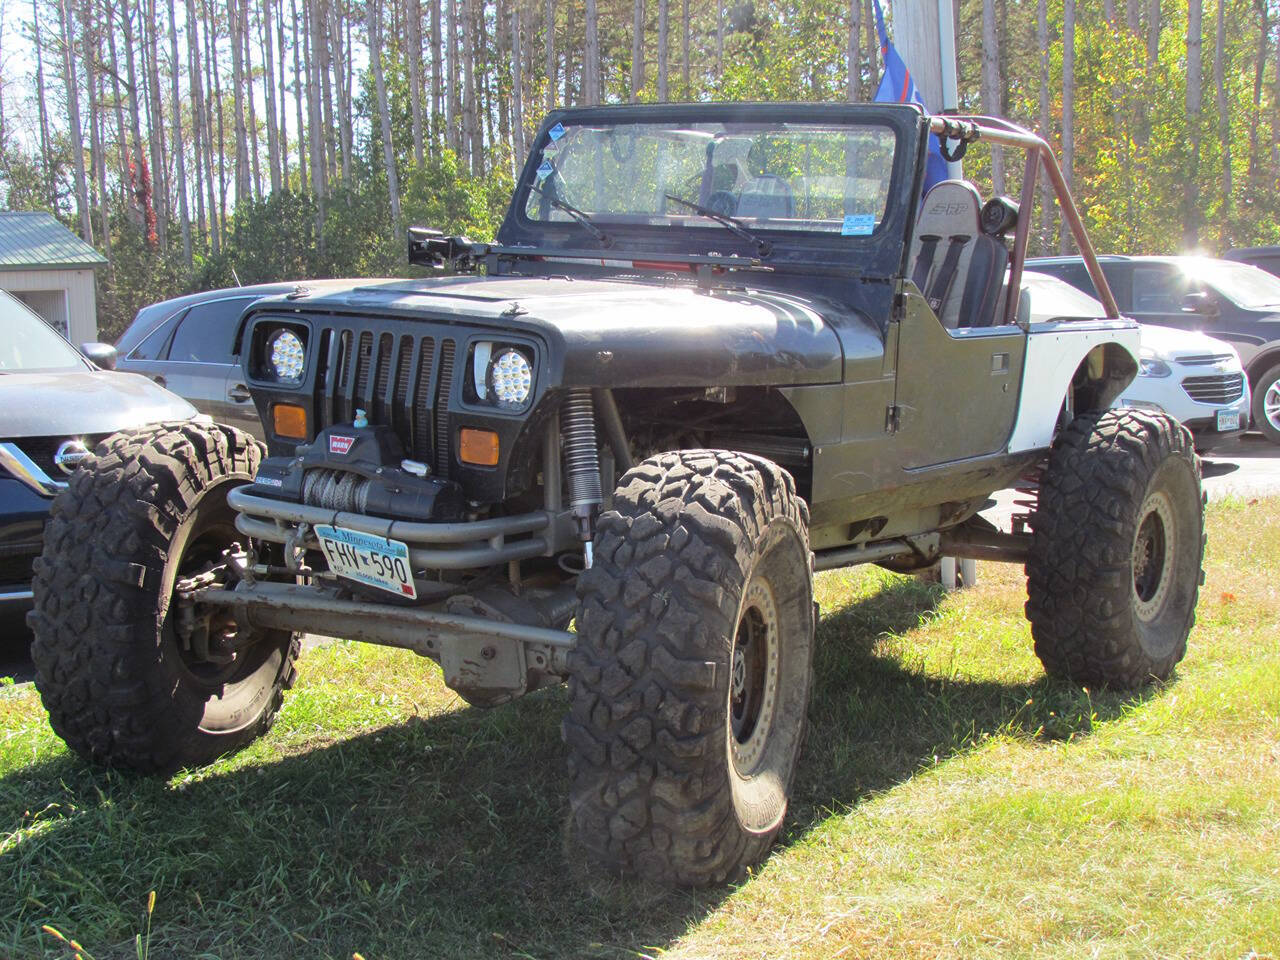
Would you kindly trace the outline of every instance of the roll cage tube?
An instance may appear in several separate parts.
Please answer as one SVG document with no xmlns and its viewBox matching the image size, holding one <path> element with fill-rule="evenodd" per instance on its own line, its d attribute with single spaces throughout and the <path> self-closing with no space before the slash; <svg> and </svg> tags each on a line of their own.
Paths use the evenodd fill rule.
<svg viewBox="0 0 1280 960">
<path fill-rule="evenodd" d="M 1005 308 L 1005 324 L 1016 324 L 1017 304 L 1029 236 L 1038 172 L 1043 165 L 1062 211 L 1108 318 L 1119 319 L 1120 312 L 1054 154 L 1045 141 L 1028 130 L 1001 118 L 985 116 L 934 116 L 928 118 L 928 130 L 943 140 L 958 140 L 965 144 L 982 141 L 1023 150 L 1026 156 Z"/>
</svg>

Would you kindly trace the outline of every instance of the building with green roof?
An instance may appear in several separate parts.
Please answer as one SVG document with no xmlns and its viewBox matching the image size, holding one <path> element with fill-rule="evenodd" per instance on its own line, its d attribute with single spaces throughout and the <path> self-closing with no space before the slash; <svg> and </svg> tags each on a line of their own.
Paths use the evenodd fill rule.
<svg viewBox="0 0 1280 960">
<path fill-rule="evenodd" d="M 0 211 L 0 288 L 24 302 L 76 345 L 97 340 L 95 272 L 108 261 L 94 248 L 45 212 Z"/>
</svg>

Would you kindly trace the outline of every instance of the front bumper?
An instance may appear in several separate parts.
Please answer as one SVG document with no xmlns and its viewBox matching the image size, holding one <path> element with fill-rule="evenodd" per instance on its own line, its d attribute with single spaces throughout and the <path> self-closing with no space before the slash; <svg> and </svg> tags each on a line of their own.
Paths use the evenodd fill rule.
<svg viewBox="0 0 1280 960">
<path fill-rule="evenodd" d="M 1246 384 L 1238 397 L 1226 402 L 1200 402 L 1192 398 L 1183 386 L 1184 372 L 1180 370 L 1172 376 L 1156 378 L 1152 377 L 1137 377 L 1116 401 L 1115 406 L 1164 412 L 1183 423 L 1192 432 L 1197 450 L 1202 451 L 1245 433 L 1250 424 L 1250 394 Z M 1218 431 L 1218 411 L 1233 411 L 1239 414 L 1239 427 L 1233 430 Z"/>
<path fill-rule="evenodd" d="M 44 528 L 47 521 L 51 500 L 37 493 L 26 484 L 16 479 L 0 476 L 0 610 L 31 602 L 32 563 L 42 550 Z"/>
</svg>

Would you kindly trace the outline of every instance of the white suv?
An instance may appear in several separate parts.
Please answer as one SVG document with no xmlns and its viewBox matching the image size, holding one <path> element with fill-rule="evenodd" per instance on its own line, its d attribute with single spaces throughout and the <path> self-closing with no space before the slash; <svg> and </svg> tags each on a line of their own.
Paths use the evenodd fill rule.
<svg viewBox="0 0 1280 960">
<path fill-rule="evenodd" d="M 1226 439 L 1244 433 L 1250 422 L 1250 392 L 1239 355 L 1231 344 L 1202 333 L 1151 324 L 1140 325 L 1140 369 L 1138 375 L 1115 402 L 1114 406 L 1167 412 L 1192 430 L 1197 451 L 1204 452 Z M 1034 323 L 1068 315 L 1086 317 L 1101 316 L 1106 312 L 1099 301 L 1052 275 L 1029 271 L 1023 274 L 1025 318 Z"/>
</svg>

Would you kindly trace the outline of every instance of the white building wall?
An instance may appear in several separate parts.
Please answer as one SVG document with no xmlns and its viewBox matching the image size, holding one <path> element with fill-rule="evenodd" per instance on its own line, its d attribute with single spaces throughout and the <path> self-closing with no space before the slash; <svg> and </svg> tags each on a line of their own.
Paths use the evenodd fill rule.
<svg viewBox="0 0 1280 960">
<path fill-rule="evenodd" d="M 93 269 L 33 269 L 0 271 L 0 289 L 13 293 L 26 292 L 47 294 L 60 291 L 64 293 L 66 317 L 46 317 L 58 327 L 65 321 L 69 330 L 69 340 L 74 345 L 97 340 L 96 294 Z M 56 309 L 57 297 L 41 296 L 31 298 L 31 305 L 40 313 L 45 309 Z"/>
</svg>

